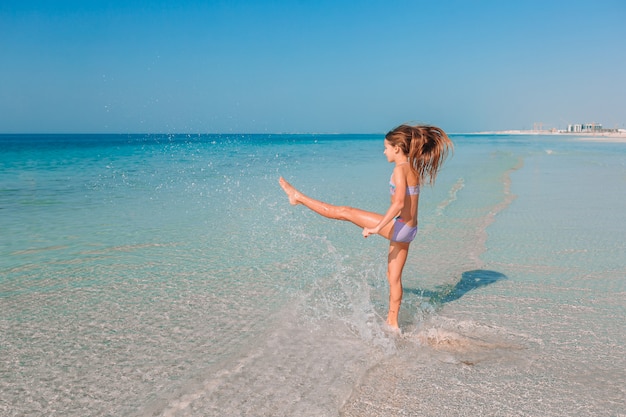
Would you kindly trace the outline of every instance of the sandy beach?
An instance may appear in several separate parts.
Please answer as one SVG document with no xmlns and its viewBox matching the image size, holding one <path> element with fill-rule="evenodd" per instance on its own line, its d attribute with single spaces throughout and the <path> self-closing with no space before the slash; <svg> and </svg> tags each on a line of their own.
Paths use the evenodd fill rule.
<svg viewBox="0 0 626 417">
<path fill-rule="evenodd" d="M 470 133 L 470 135 L 535 135 L 539 136 L 544 135 L 551 135 L 576 138 L 581 140 L 588 141 L 620 143 L 626 143 L 626 130 L 620 130 L 616 132 L 598 132 L 593 134 L 581 133 L 571 133 L 559 131 L 545 130 L 506 130 L 502 131 L 495 131 Z"/>
<path fill-rule="evenodd" d="M 162 416 L 179 417 L 264 416 L 377 417 L 540 416 L 623 416 L 626 381 L 626 285 L 624 166 L 626 148 L 621 144 L 598 144 L 565 135 L 511 136 L 503 135 L 452 135 L 456 148 L 433 185 L 420 189 L 420 227 L 403 271 L 403 298 L 399 321 L 401 334 L 388 332 L 384 324 L 388 300 L 386 261 L 389 244 L 384 238 L 363 238 L 360 229 L 346 222 L 334 223 L 291 205 L 276 181 L 280 175 L 312 195 L 334 203 L 380 211 L 388 207 L 390 166 L 382 155 L 382 138 L 377 135 L 207 135 L 203 137 L 123 135 L 1 135 L 0 229 L 7 238 L 0 240 L 0 416 Z"/>
</svg>

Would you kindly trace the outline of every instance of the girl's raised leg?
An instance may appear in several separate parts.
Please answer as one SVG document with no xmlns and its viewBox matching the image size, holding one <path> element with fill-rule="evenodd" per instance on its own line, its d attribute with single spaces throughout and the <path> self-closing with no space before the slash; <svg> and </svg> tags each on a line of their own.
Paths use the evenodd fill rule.
<svg viewBox="0 0 626 417">
<path fill-rule="evenodd" d="M 301 193 L 281 177 L 279 183 L 289 198 L 290 204 L 295 205 L 301 204 L 324 217 L 332 219 L 349 221 L 362 228 L 366 227 L 370 228 L 374 227 L 379 223 L 383 216 L 379 214 L 345 206 L 335 206 L 309 197 Z M 388 257 L 388 265 L 387 274 L 390 290 L 387 323 L 392 328 L 398 329 L 398 315 L 403 293 L 401 279 L 402 273 L 408 254 L 409 243 L 397 242 L 390 242 Z M 380 232 L 383 237 L 390 239 L 392 234 L 393 222 L 389 222 Z"/>
<path fill-rule="evenodd" d="M 373 228 L 379 223 L 383 216 L 379 214 L 347 206 L 337 206 L 314 199 L 303 194 L 296 189 L 283 178 L 280 176 L 279 183 L 289 198 L 290 203 L 293 205 L 301 204 L 313 211 L 327 218 L 336 220 L 349 221 L 361 228 Z M 388 239 L 391 237 L 392 227 L 391 223 L 381 230 L 380 235 Z"/>
</svg>

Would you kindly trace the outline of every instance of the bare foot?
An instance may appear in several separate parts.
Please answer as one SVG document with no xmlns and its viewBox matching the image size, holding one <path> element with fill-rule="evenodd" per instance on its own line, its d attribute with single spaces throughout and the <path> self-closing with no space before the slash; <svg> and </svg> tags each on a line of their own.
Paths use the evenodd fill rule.
<svg viewBox="0 0 626 417">
<path fill-rule="evenodd" d="M 388 319 L 385 324 L 390 328 L 392 329 L 399 330 L 399 326 L 397 322 L 395 323 L 391 323 Z"/>
<path fill-rule="evenodd" d="M 399 336 L 403 335 L 401 329 L 397 326 L 392 326 L 386 322 L 385 322 L 382 327 L 383 331 L 384 331 L 389 334 L 395 336 Z"/>
<path fill-rule="evenodd" d="M 289 199 L 290 204 L 295 205 L 299 204 L 298 199 L 298 191 L 282 177 L 279 178 L 279 183 L 282 188 L 287 195 Z"/>
<path fill-rule="evenodd" d="M 386 320 L 385 324 L 391 329 L 399 330 L 398 318 L 398 314 L 394 311 L 390 311 L 388 314 L 387 320 Z"/>
</svg>

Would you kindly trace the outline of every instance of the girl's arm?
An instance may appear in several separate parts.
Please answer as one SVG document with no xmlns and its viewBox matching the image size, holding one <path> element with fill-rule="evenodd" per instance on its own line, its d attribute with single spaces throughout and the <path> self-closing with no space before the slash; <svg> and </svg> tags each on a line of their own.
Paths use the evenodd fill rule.
<svg viewBox="0 0 626 417">
<path fill-rule="evenodd" d="M 391 197 L 391 204 L 381 220 L 377 226 L 373 228 L 364 228 L 363 235 L 365 238 L 371 234 L 378 234 L 383 227 L 384 227 L 398 215 L 404 206 L 407 184 L 406 176 L 404 174 L 401 168 L 396 167 L 392 174 L 393 182 L 396 186 L 395 192 Z"/>
</svg>

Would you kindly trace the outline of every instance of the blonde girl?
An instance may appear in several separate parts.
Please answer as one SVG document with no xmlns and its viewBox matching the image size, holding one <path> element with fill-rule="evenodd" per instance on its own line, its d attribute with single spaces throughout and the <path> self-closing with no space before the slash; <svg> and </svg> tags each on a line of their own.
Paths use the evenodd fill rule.
<svg viewBox="0 0 626 417">
<path fill-rule="evenodd" d="M 389 308 L 386 322 L 391 328 L 398 329 L 398 316 L 402 298 L 402 271 L 406 261 L 410 244 L 416 236 L 418 228 L 418 209 L 420 186 L 426 183 L 433 184 L 440 167 L 446 157 L 453 149 L 453 144 L 444 131 L 434 126 L 420 125 L 415 126 L 401 125 L 386 134 L 384 142 L 384 153 L 389 163 L 395 164 L 390 181 L 390 206 L 383 215 L 347 206 L 336 206 L 314 199 L 303 194 L 281 177 L 279 183 L 287 195 L 292 206 L 300 204 L 325 217 L 336 220 L 349 221 L 361 228 L 364 238 L 377 233 L 390 241 L 387 260 L 387 276 L 389 284 Z"/>
</svg>

